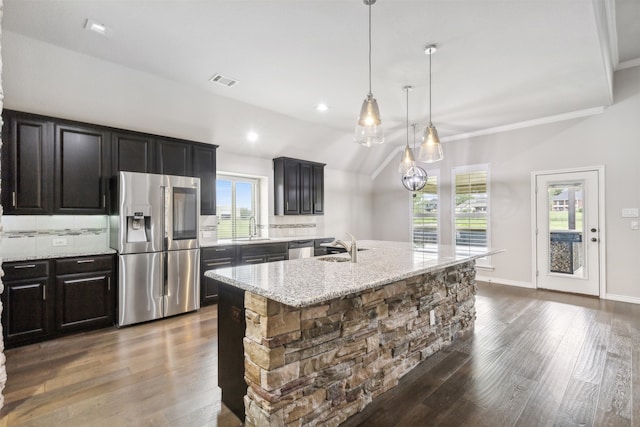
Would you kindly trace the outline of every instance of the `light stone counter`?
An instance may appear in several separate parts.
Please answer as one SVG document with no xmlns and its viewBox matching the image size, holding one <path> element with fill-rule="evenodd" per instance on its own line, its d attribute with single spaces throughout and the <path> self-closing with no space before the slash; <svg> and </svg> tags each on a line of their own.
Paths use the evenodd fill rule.
<svg viewBox="0 0 640 427">
<path fill-rule="evenodd" d="M 462 254 L 459 248 L 457 255 L 452 246 L 440 246 L 438 254 L 413 250 L 410 243 L 377 241 L 359 241 L 358 262 L 328 262 L 321 259 L 328 257 L 349 258 L 349 254 L 329 255 L 320 257 L 242 266 L 207 271 L 204 275 L 219 281 L 293 307 L 304 307 L 377 287 L 421 274 L 434 271 L 501 252 L 501 250 L 488 250 L 478 253 Z"/>
<path fill-rule="evenodd" d="M 66 251 L 56 248 L 49 250 L 43 250 L 36 253 L 24 254 L 16 254 L 9 251 L 5 251 L 1 254 L 3 262 L 13 262 L 60 258 L 105 255 L 118 253 L 113 249 L 105 247 L 101 247 L 99 248 L 75 249 L 70 251 Z"/>
<path fill-rule="evenodd" d="M 285 237 L 261 238 L 259 237 L 251 239 L 246 238 L 236 239 L 224 239 L 214 240 L 200 239 L 200 248 L 228 245 L 247 245 L 258 244 L 279 243 L 297 241 L 302 241 L 334 238 L 327 236 L 299 236 L 297 237 Z"/>
<path fill-rule="evenodd" d="M 463 254 L 443 245 L 436 253 L 414 251 L 408 243 L 360 241 L 358 247 L 369 249 L 358 252 L 358 263 L 321 261 L 326 257 L 350 259 L 348 254 L 236 267 L 205 272 L 219 284 L 218 320 L 219 370 L 218 384 L 222 391 L 222 400 L 248 427 L 271 426 L 339 425 L 382 394 L 396 386 L 401 378 L 423 361 L 473 330 L 475 318 L 475 259 L 502 252 L 495 250 Z"/>
</svg>

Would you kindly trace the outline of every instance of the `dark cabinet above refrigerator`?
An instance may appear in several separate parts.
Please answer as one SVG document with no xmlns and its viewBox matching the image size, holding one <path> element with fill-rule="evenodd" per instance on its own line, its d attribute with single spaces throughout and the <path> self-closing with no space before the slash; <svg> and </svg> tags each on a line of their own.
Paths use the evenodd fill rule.
<svg viewBox="0 0 640 427">
<path fill-rule="evenodd" d="M 109 203 L 115 203 L 118 196 L 112 184 L 119 171 L 123 171 L 197 177 L 201 179 L 201 215 L 215 215 L 215 205 L 216 145 L 202 143 L 50 117 L 4 109 L 2 113 L 4 123 L 2 129 L 2 203 L 5 214 L 107 214 Z"/>
</svg>

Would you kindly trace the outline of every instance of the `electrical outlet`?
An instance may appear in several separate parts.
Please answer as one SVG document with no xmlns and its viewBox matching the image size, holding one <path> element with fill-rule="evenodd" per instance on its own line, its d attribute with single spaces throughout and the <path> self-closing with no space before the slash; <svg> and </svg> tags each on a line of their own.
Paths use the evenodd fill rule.
<svg viewBox="0 0 640 427">
<path fill-rule="evenodd" d="M 430 310 L 430 325 L 433 326 L 434 326 L 436 321 L 435 316 L 435 312 L 434 310 Z"/>
<path fill-rule="evenodd" d="M 639 230 L 640 226 L 639 222 L 637 221 L 631 221 L 630 225 L 632 230 Z"/>
<path fill-rule="evenodd" d="M 54 247 L 64 246 L 68 245 L 67 240 L 66 238 L 54 238 L 52 243 Z"/>
</svg>

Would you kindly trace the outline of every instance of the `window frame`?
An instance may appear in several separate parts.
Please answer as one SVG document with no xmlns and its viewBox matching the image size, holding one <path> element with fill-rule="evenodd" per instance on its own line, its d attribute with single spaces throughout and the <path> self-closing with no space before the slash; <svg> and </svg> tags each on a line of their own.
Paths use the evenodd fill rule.
<svg viewBox="0 0 640 427">
<path fill-rule="evenodd" d="M 252 176 L 223 172 L 216 174 L 216 187 L 220 181 L 230 181 L 232 185 L 231 188 L 231 236 L 220 236 L 219 226 L 222 211 L 218 203 L 221 199 L 216 197 L 216 206 L 218 230 L 218 239 L 237 239 L 248 238 L 250 234 L 244 235 L 238 235 L 236 221 L 236 184 L 239 182 L 252 184 L 252 195 L 253 215 L 256 219 L 256 228 L 258 228 L 261 213 L 260 192 L 261 183 L 260 178 Z M 257 234 L 260 234 L 259 229 Z"/>
<path fill-rule="evenodd" d="M 428 173 L 428 179 L 431 177 L 436 177 L 436 191 L 438 206 L 436 213 L 436 228 L 437 232 L 436 237 L 436 251 L 442 240 L 442 224 L 441 220 L 442 216 L 441 212 L 442 212 L 441 194 L 442 184 L 440 169 L 435 169 Z M 410 240 L 413 250 L 428 252 L 435 252 L 432 250 L 422 248 L 418 248 L 415 246 L 414 233 L 414 194 L 421 192 L 417 192 L 412 192 L 410 203 Z"/>
<path fill-rule="evenodd" d="M 491 248 L 491 196 L 490 192 L 491 182 L 491 169 L 489 163 L 481 163 L 479 164 L 456 166 L 451 168 L 451 217 L 452 221 L 451 234 L 451 239 L 452 246 L 456 248 L 456 253 L 458 245 L 456 243 L 457 232 L 456 209 L 456 176 L 461 174 L 477 172 L 486 172 L 486 210 L 485 214 L 486 218 L 486 249 Z M 490 261 L 491 257 L 484 257 L 477 260 L 477 265 L 491 268 Z"/>
</svg>

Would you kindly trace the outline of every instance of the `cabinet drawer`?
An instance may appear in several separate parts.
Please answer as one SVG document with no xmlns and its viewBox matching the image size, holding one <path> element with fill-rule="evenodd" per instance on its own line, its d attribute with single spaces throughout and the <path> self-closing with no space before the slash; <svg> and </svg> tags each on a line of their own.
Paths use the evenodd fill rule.
<svg viewBox="0 0 640 427">
<path fill-rule="evenodd" d="M 49 274 L 49 260 L 40 260 L 38 261 L 30 261 L 6 263 L 3 264 L 3 269 L 5 273 L 4 282 L 8 281 L 39 277 L 47 277 Z"/>
<path fill-rule="evenodd" d="M 287 253 L 288 249 L 287 247 L 287 243 L 269 243 L 271 244 L 266 244 L 246 245 L 241 247 L 241 252 L 243 258 L 248 256 L 278 254 Z"/>
<path fill-rule="evenodd" d="M 236 246 L 218 246 L 214 247 L 209 247 L 201 248 L 202 258 L 208 260 L 213 260 L 219 258 L 235 258 L 236 254 Z"/>
<path fill-rule="evenodd" d="M 108 255 L 106 256 L 85 257 L 60 259 L 56 260 L 56 275 L 74 274 L 77 273 L 99 271 L 112 270 L 112 256 Z"/>
<path fill-rule="evenodd" d="M 234 265 L 235 258 L 217 258 L 215 259 L 208 259 L 202 261 L 202 272 L 215 269 L 229 267 L 235 266 Z"/>
</svg>

